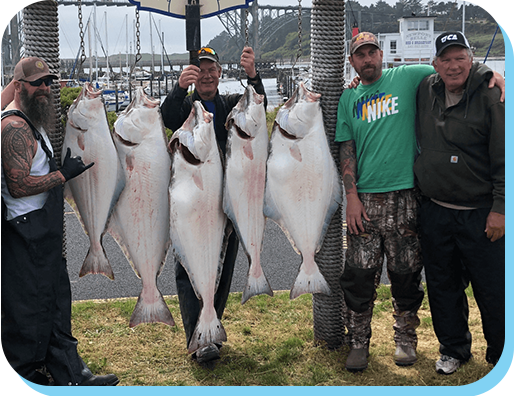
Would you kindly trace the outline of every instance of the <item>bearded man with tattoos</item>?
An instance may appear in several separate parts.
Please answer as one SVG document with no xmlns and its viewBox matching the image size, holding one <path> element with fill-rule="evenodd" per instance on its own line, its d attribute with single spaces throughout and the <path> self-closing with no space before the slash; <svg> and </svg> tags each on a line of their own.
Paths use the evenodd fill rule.
<svg viewBox="0 0 515 396">
<path fill-rule="evenodd" d="M 71 291 L 66 261 L 63 255 L 63 184 L 90 168 L 93 164 L 85 165 L 80 157 L 72 157 L 68 148 L 62 167 L 58 171 L 47 132 L 51 131 L 56 122 L 50 86 L 57 75 L 50 73 L 48 65 L 38 57 L 26 57 L 15 66 L 13 82 L 2 92 L 2 107 L 10 103 L 2 113 L 1 158 L 2 235 L 1 240 L 2 257 L 1 268 L 1 330 L 2 346 L 7 360 L 17 373 L 27 380 L 42 385 L 115 385 L 119 382 L 116 375 L 94 376 L 77 352 L 77 340 L 71 335 Z"/>
</svg>

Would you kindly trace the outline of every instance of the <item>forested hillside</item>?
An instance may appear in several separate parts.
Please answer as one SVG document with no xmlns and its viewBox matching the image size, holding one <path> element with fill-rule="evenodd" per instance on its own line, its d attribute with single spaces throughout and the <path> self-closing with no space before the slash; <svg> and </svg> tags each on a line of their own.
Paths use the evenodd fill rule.
<svg viewBox="0 0 515 396">
<path fill-rule="evenodd" d="M 398 19 L 404 16 L 419 15 L 428 15 L 435 16 L 435 31 L 456 30 L 462 31 L 462 5 L 455 2 L 441 2 L 431 1 L 423 5 L 421 0 L 399 0 L 393 7 L 384 1 L 380 0 L 373 5 L 369 6 L 362 6 L 358 1 L 346 1 L 347 25 L 349 33 L 354 24 L 358 25 L 361 31 L 370 31 L 374 33 L 385 33 L 398 32 L 399 28 Z M 496 21 L 482 8 L 469 3 L 465 8 L 465 33 L 477 56 L 483 57 L 487 52 L 497 27 Z M 271 59 L 288 62 L 297 56 L 298 48 L 298 33 L 297 24 L 290 23 L 276 31 L 273 37 L 267 37 L 265 43 L 257 49 L 259 57 L 263 59 Z M 224 59 L 232 59 L 237 62 L 241 50 L 231 38 L 228 33 L 224 31 L 209 43 L 217 49 Z M 309 58 L 310 54 L 310 25 L 307 21 L 302 26 L 302 57 Z M 489 56 L 504 56 L 504 42 L 502 33 L 499 29 L 492 47 Z M 261 36 L 259 42 L 265 41 Z"/>
</svg>

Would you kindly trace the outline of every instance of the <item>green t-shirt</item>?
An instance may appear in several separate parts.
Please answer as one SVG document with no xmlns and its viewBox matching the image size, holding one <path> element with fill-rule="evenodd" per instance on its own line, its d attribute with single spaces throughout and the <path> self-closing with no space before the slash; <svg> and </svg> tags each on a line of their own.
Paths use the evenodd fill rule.
<svg viewBox="0 0 515 396">
<path fill-rule="evenodd" d="M 405 65 L 396 68 L 383 70 L 381 78 L 373 84 L 367 85 L 360 84 L 356 89 L 346 89 L 342 95 L 339 102 L 335 141 L 339 142 L 354 140 L 356 145 L 357 169 L 357 192 L 378 193 L 414 188 L 413 166 L 416 149 L 415 127 L 416 95 L 419 84 L 427 76 L 436 72 L 430 65 Z"/>
</svg>

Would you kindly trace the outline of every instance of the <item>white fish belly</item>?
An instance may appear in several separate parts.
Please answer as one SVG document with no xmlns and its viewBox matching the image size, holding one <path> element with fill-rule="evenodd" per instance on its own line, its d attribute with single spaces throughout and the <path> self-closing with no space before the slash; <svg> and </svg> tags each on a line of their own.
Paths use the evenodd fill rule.
<svg viewBox="0 0 515 396">
<path fill-rule="evenodd" d="M 105 232 L 109 216 L 124 184 L 124 180 L 121 176 L 121 166 L 119 162 L 115 146 L 108 128 L 107 120 L 94 120 L 87 131 L 83 133 L 68 125 L 66 129 L 66 134 L 63 144 L 63 153 L 70 147 L 72 156 L 81 156 L 85 164 L 95 162 L 94 166 L 87 171 L 66 183 L 71 192 L 73 197 L 72 207 L 80 214 L 81 221 L 90 241 L 90 255 L 106 257 L 101 244 L 102 236 Z M 87 273 L 103 273 L 112 279 L 114 275 L 105 257 L 105 268 L 85 268 L 87 262 L 81 271 L 81 276 Z"/>
<path fill-rule="evenodd" d="M 320 272 L 314 258 L 316 252 L 320 249 L 327 226 L 338 205 L 335 199 L 335 191 L 338 187 L 338 178 L 335 165 L 327 146 L 317 139 L 317 135 L 309 135 L 299 141 L 293 141 L 285 138 L 277 132 L 272 138 L 272 153 L 267 164 L 266 211 L 281 227 L 297 252 L 301 254 L 303 260 L 294 286 L 290 295 L 292 299 L 303 293 L 316 293 L 320 292 L 330 294 L 330 289 Z"/>
<path fill-rule="evenodd" d="M 161 136 L 152 137 L 148 137 L 136 147 L 128 147 L 117 141 L 117 145 L 121 161 L 125 172 L 127 183 L 125 188 L 121 195 L 113 213 L 111 228 L 111 232 L 122 249 L 137 275 L 142 279 L 143 287 L 141 294 L 131 320 L 130 327 L 134 326 L 144 322 L 162 322 L 170 325 L 174 324 L 172 317 L 157 287 L 157 278 L 164 264 L 169 243 L 169 216 L 168 183 L 170 176 L 170 167 L 171 161 L 164 142 Z"/>
<path fill-rule="evenodd" d="M 327 212 L 331 203 L 334 177 L 326 157 L 331 155 L 312 139 L 306 138 L 297 143 L 292 143 L 297 147 L 293 148 L 291 143 L 279 134 L 275 134 L 272 144 L 273 154 L 268 161 L 267 191 L 280 213 L 280 221 L 287 230 L 298 250 L 302 252 L 315 251 L 320 237 Z M 302 162 L 291 155 L 291 150 L 298 150 L 302 157 Z"/>
<path fill-rule="evenodd" d="M 172 182 L 170 186 L 170 230 L 172 245 L 174 252 L 186 271 L 198 298 L 202 300 L 202 308 L 192 340 L 189 346 L 189 351 L 193 352 L 202 346 L 212 342 L 221 342 L 226 340 L 225 330 L 218 319 L 214 307 L 214 298 L 222 266 L 221 258 L 227 217 L 222 210 L 222 194 L 223 172 L 221 162 L 209 160 L 199 168 L 185 162 L 177 153 L 173 159 L 175 172 L 172 176 Z"/>
<path fill-rule="evenodd" d="M 253 146 L 250 142 L 235 138 L 232 142 L 231 156 L 227 159 L 224 198 L 225 202 L 224 206 L 228 216 L 237 228 L 241 241 L 248 253 L 255 257 L 252 253 L 261 249 L 265 223 L 265 218 L 263 213 L 264 197 L 266 175 L 267 141 L 259 147 L 259 142 Z M 252 160 L 247 157 L 245 145 L 250 145 L 253 155 Z"/>
<path fill-rule="evenodd" d="M 210 167 L 205 164 L 199 173 L 193 174 L 189 172 L 192 165 L 186 163 L 178 164 L 181 160 L 176 158 L 175 164 L 177 172 L 174 176 L 175 181 L 170 189 L 170 226 L 172 245 L 182 264 L 185 268 L 198 295 L 205 302 L 213 297 L 216 285 L 218 271 L 221 265 L 220 258 L 226 223 L 226 217 L 222 210 L 222 167 Z M 202 190 L 193 179 L 198 180 L 202 180 Z"/>
<path fill-rule="evenodd" d="M 227 160 L 224 187 L 224 210 L 233 223 L 245 251 L 248 257 L 250 266 L 247 283 L 242 298 L 242 304 L 254 295 L 263 294 L 274 295 L 261 267 L 260 257 L 263 241 L 266 219 L 263 212 L 266 175 L 266 162 L 268 155 L 268 135 L 265 127 L 264 133 L 251 140 L 242 139 L 234 135 L 230 137 L 231 150 Z"/>
<path fill-rule="evenodd" d="M 169 211 L 168 196 L 168 181 L 170 177 L 170 159 L 163 142 L 160 146 L 155 140 L 147 139 L 134 150 L 123 147 L 119 149 L 126 177 L 127 183 L 115 208 L 114 216 L 122 234 L 123 243 L 128 251 L 129 257 L 136 271 L 140 277 L 151 274 L 155 278 L 164 260 L 169 240 L 168 215 Z"/>
</svg>

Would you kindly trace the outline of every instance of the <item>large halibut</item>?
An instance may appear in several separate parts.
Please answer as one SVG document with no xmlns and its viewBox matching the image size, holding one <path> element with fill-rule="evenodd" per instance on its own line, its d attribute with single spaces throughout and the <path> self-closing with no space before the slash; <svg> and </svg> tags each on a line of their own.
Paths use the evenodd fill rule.
<svg viewBox="0 0 515 396">
<path fill-rule="evenodd" d="M 168 186 L 170 178 L 171 158 L 167 148 L 167 141 L 159 107 L 159 101 L 149 97 L 139 87 L 131 104 L 120 115 L 114 125 L 115 142 L 120 160 L 126 177 L 126 186 L 115 206 L 108 230 L 118 243 L 136 273 L 142 279 L 142 290 L 130 320 L 130 328 L 142 323 L 161 322 L 171 326 L 175 324 L 172 315 L 157 286 L 157 278 L 165 262 L 167 250 L 170 244 Z"/>
<path fill-rule="evenodd" d="M 125 185 L 125 179 L 109 127 L 105 108 L 101 96 L 102 91 L 94 89 L 91 84 L 86 82 L 81 92 L 69 109 L 65 136 L 63 144 L 63 160 L 69 147 L 73 156 L 80 156 L 85 164 L 96 163 L 92 168 L 66 183 L 65 196 L 72 207 L 79 217 L 90 242 L 90 248 L 79 273 L 80 277 L 89 274 L 102 274 L 114 280 L 114 274 L 106 256 L 102 243 L 102 238 L 106 231 L 109 217 Z"/>
<path fill-rule="evenodd" d="M 261 266 L 260 260 L 266 220 L 263 211 L 266 174 L 266 163 L 268 156 L 268 134 L 264 104 L 264 96 L 256 93 L 253 87 L 249 83 L 243 96 L 228 116 L 226 126 L 228 133 L 225 167 L 223 206 L 226 214 L 232 222 L 244 249 L 250 265 L 246 285 L 243 291 L 242 303 L 246 302 L 250 297 L 261 294 L 267 294 L 273 297 L 273 292 Z"/>
<path fill-rule="evenodd" d="M 330 294 L 330 288 L 320 271 L 315 261 L 315 255 L 320 249 L 332 217 L 342 201 L 342 190 L 340 178 L 329 148 L 323 122 L 322 112 L 319 104 L 320 94 L 308 91 L 301 82 L 295 93 L 278 112 L 270 141 L 270 150 L 267 166 L 267 175 L 265 195 L 265 215 L 273 220 L 282 228 L 295 250 L 302 258 L 302 263 L 290 294 L 291 299 L 305 293 L 321 293 Z"/>
<path fill-rule="evenodd" d="M 220 154 L 215 135 L 212 114 L 205 111 L 200 102 L 196 100 L 193 104 L 190 115 L 181 128 L 174 133 L 170 142 L 170 148 L 172 152 L 172 174 L 169 188 L 170 204 L 170 232 L 173 250 L 178 260 L 187 272 L 194 290 L 201 303 L 201 309 L 197 323 L 188 348 L 189 353 L 193 353 L 200 347 L 213 343 L 220 343 L 227 340 L 226 334 L 214 308 L 214 298 L 220 278 L 225 249 L 224 239 L 227 218 L 222 209 L 223 168 Z"/>
</svg>

